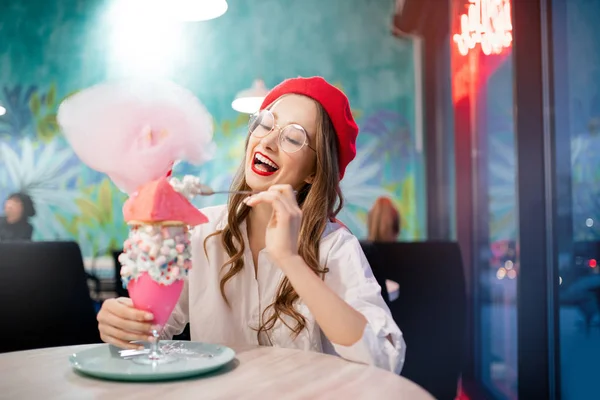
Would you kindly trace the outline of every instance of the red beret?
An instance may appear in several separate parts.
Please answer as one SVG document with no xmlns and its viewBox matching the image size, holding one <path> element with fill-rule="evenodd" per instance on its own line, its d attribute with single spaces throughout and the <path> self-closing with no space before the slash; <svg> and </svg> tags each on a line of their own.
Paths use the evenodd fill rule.
<svg viewBox="0 0 600 400">
<path fill-rule="evenodd" d="M 340 180 L 343 178 L 346 167 L 355 157 L 356 153 L 356 140 L 358 133 L 358 127 L 355 122 L 351 113 L 348 99 L 343 92 L 327 82 L 321 77 L 314 77 L 304 78 L 300 77 L 286 80 L 275 87 L 270 91 L 264 100 L 260 108 L 262 110 L 268 106 L 284 94 L 300 94 L 311 98 L 320 103 L 332 121 L 338 140 L 339 154 L 338 152 Z"/>
</svg>

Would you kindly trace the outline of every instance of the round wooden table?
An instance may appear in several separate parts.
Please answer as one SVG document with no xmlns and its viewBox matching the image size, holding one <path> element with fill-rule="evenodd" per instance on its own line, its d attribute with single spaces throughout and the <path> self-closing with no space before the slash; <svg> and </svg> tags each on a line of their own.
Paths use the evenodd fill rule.
<svg viewBox="0 0 600 400">
<path fill-rule="evenodd" d="M 33 350 L 0 354 L 0 399 L 106 399 L 113 400 L 167 398 L 184 399 L 191 398 L 214 399 L 344 399 L 392 399 L 429 400 L 434 399 L 424 389 L 409 380 L 378 368 L 352 363 L 333 356 L 312 352 L 271 347 L 232 347 L 236 352 L 236 359 L 218 372 L 186 380 L 155 383 L 134 383 L 114 382 L 85 377 L 73 371 L 68 359 L 71 354 L 96 345 L 86 345 Z"/>
</svg>

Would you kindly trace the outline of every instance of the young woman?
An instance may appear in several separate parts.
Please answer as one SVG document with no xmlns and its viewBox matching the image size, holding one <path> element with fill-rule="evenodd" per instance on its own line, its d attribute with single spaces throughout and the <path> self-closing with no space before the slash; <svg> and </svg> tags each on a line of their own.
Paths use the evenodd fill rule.
<svg viewBox="0 0 600 400">
<path fill-rule="evenodd" d="M 355 156 L 355 144 L 358 131 L 345 95 L 320 77 L 288 79 L 271 91 L 264 101 L 260 112 L 251 118 L 244 159 L 231 189 L 261 191 L 250 197 L 232 194 L 227 205 L 202 209 L 210 222 L 195 228 L 192 238 L 193 267 L 180 300 L 163 333 L 167 338 L 182 331 L 189 321 L 192 340 L 228 344 L 256 344 L 295 348 L 336 354 L 349 360 L 374 365 L 399 373 L 404 362 L 405 346 L 403 338 L 380 294 L 380 288 L 373 276 L 357 239 L 334 219 L 343 204 L 339 184 L 348 164 Z M 139 347 L 129 341 L 147 340 L 151 330 L 152 315 L 133 309 L 130 299 L 113 299 L 105 302 L 98 316 L 99 327 L 103 341 L 125 348 Z"/>
<path fill-rule="evenodd" d="M 29 241 L 32 239 L 33 229 L 32 225 L 28 222 L 29 218 L 35 216 L 35 210 L 32 199 L 27 194 L 21 193 L 12 193 L 6 200 L 4 204 L 4 210 L 5 216 L 0 218 L 0 241 Z"/>
</svg>

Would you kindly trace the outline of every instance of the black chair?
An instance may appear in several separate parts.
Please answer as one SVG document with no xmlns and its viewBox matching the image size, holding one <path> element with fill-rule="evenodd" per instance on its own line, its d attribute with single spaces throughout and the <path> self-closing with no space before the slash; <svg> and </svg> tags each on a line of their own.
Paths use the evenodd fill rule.
<svg viewBox="0 0 600 400">
<path fill-rule="evenodd" d="M 380 243 L 362 242 L 363 248 L 377 280 L 384 283 L 387 278 L 400 284 L 399 298 L 389 304 L 393 317 L 402 331 L 407 345 L 406 359 L 401 375 L 419 384 L 439 400 L 455 399 L 459 380 L 464 362 L 466 347 L 466 312 L 467 306 L 465 281 L 461 253 L 457 243 L 447 242 Z"/>
<path fill-rule="evenodd" d="M 114 264 L 115 272 L 115 284 L 114 289 L 117 297 L 129 297 L 128 289 L 124 288 L 121 279 L 120 271 L 121 269 L 121 265 L 118 259 L 119 256 L 122 252 L 122 250 L 116 250 L 112 252 Z"/>
<path fill-rule="evenodd" d="M 368 242 L 360 242 L 364 253 L 372 268 L 374 276 L 378 283 L 381 288 L 381 295 L 384 300 L 388 306 L 392 306 L 390 301 L 386 283 L 386 279 L 383 272 L 380 272 L 381 267 L 380 266 L 384 264 L 380 257 L 377 247 L 373 242 Z M 377 273 L 375 273 L 375 269 L 377 269 Z"/>
<path fill-rule="evenodd" d="M 95 343 L 100 342 L 94 307 L 89 291 L 81 253 L 78 244 L 73 242 L 13 242 L 0 244 L 0 320 L 3 327 L 0 331 L 0 353 L 47 347 Z"/>
</svg>

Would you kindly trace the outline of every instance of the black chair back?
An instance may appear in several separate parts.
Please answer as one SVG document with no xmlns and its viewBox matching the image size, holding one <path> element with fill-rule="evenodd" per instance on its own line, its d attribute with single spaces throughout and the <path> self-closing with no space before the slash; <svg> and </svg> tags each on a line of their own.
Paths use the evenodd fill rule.
<svg viewBox="0 0 600 400">
<path fill-rule="evenodd" d="M 115 292 L 118 297 L 130 297 L 127 289 L 123 287 L 120 273 L 121 269 L 121 265 L 118 259 L 123 250 L 116 250 L 112 252 L 114 264 L 115 272 Z"/>
<path fill-rule="evenodd" d="M 5 352 L 57 346 L 96 343 L 100 342 L 95 310 L 89 291 L 81 253 L 78 244 L 74 242 L 13 242 L 0 244 L 0 320 L 3 327 L 0 331 L 0 353 Z"/>
<path fill-rule="evenodd" d="M 387 279 L 398 282 L 400 286 L 399 298 L 389 304 L 393 317 L 402 331 L 407 345 L 407 352 L 402 375 L 427 389 L 437 400 L 454 399 L 457 393 L 457 387 L 462 370 L 466 348 L 466 314 L 467 306 L 465 280 L 461 254 L 458 244 L 451 242 L 376 243 L 361 242 L 374 274 L 381 285 Z"/>
</svg>

